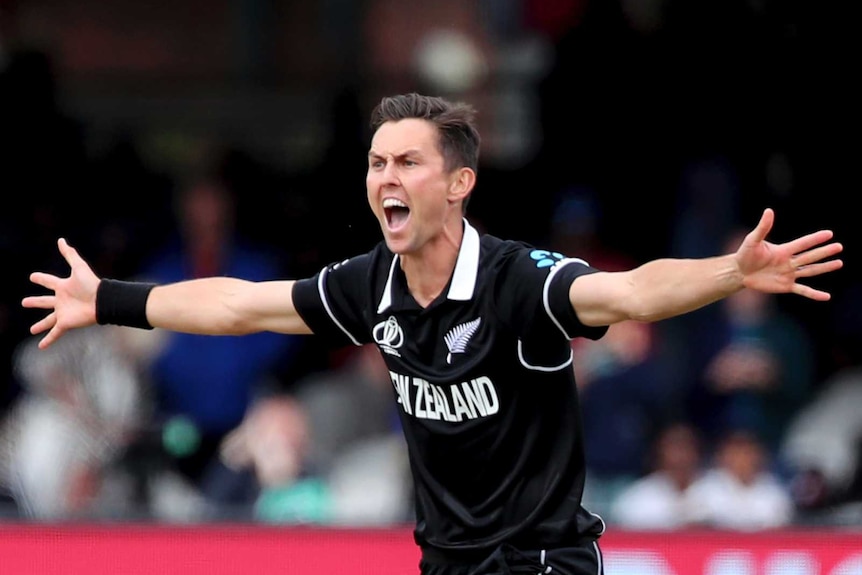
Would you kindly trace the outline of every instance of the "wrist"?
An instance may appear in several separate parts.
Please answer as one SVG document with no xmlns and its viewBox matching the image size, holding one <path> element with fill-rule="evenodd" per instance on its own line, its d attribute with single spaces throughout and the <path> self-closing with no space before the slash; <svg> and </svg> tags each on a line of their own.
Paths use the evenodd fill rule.
<svg viewBox="0 0 862 575">
<path fill-rule="evenodd" d="M 721 275 L 725 279 L 724 284 L 726 287 L 727 295 L 731 295 L 745 288 L 745 283 L 746 275 L 742 268 L 738 259 L 735 254 L 723 256 L 727 264 Z"/>
<path fill-rule="evenodd" d="M 97 324 L 103 325 L 111 324 L 146 329 L 154 328 L 148 321 L 146 313 L 146 307 L 149 294 L 156 284 L 152 283 L 121 281 L 107 278 L 100 280 L 97 290 L 95 306 Z"/>
</svg>

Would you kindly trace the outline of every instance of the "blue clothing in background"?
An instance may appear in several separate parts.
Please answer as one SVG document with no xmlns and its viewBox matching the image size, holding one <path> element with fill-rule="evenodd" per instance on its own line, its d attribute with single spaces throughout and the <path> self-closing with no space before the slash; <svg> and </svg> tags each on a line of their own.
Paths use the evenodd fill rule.
<svg viewBox="0 0 862 575">
<path fill-rule="evenodd" d="M 171 333 L 151 366 L 151 376 L 156 394 L 157 407 L 162 416 L 185 415 L 193 421 L 204 435 L 222 435 L 240 423 L 250 403 L 261 386 L 280 364 L 290 361 L 297 351 L 300 337 L 265 332 L 244 336 L 221 336 L 217 337 L 189 334 Z M 276 260 L 265 253 L 242 246 L 233 246 L 225 257 L 218 274 L 255 281 L 276 279 L 281 271 Z M 185 256 L 179 248 L 166 252 L 149 267 L 145 274 L 146 279 L 160 283 L 176 282 L 194 277 Z"/>
</svg>

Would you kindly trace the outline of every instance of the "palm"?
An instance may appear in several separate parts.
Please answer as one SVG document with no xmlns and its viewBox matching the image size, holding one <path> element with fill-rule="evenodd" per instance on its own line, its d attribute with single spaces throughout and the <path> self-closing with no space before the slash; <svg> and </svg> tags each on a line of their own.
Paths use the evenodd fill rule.
<svg viewBox="0 0 862 575">
<path fill-rule="evenodd" d="M 69 277 L 61 278 L 55 275 L 35 271 L 30 277 L 32 282 L 53 292 L 53 294 L 26 297 L 22 302 L 23 307 L 48 310 L 48 314 L 30 328 L 32 334 L 48 333 L 40 342 L 39 347 L 46 348 L 69 330 L 94 324 L 96 320 L 95 313 L 95 305 L 96 293 L 100 279 L 95 275 L 89 266 L 62 238 L 58 244 L 61 253 L 69 264 L 71 271 Z"/>
<path fill-rule="evenodd" d="M 823 230 L 809 234 L 783 244 L 772 244 L 765 239 L 774 221 L 774 213 L 768 208 L 764 213 L 757 227 L 748 234 L 736 253 L 737 264 L 744 278 L 744 285 L 748 288 L 771 293 L 793 293 L 817 300 L 829 300 L 829 294 L 799 283 L 799 279 L 817 276 L 837 269 L 842 266 L 841 260 L 826 260 L 842 251 L 842 246 L 838 243 L 825 244 L 834 236 L 831 231 Z"/>
<path fill-rule="evenodd" d="M 93 307 L 90 294 L 92 290 L 85 287 L 86 281 L 78 276 L 82 274 L 78 274 L 74 269 L 69 278 L 60 280 L 55 291 L 55 312 L 57 316 L 57 324 L 65 329 L 71 329 L 88 325 Z"/>
</svg>

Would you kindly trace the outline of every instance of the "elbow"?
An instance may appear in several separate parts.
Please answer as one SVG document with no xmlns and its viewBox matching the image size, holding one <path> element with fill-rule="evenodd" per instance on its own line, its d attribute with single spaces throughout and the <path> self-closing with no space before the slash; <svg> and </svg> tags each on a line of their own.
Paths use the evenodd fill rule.
<svg viewBox="0 0 862 575">
<path fill-rule="evenodd" d="M 217 314 L 218 318 L 217 333 L 233 336 L 248 335 L 261 330 L 258 314 L 254 313 L 253 301 L 242 293 L 231 293 L 221 299 L 219 303 L 222 312 Z"/>
<path fill-rule="evenodd" d="M 209 328 L 209 332 L 214 334 L 232 336 L 246 335 L 254 332 L 254 327 L 248 317 L 245 316 L 229 306 L 227 306 L 223 313 L 218 314 L 213 323 Z"/>
<path fill-rule="evenodd" d="M 645 323 L 650 323 L 665 319 L 660 310 L 650 304 L 645 299 L 637 297 L 632 297 L 623 301 L 620 311 L 620 315 L 626 320 L 635 321 Z"/>
<path fill-rule="evenodd" d="M 651 323 L 659 321 L 666 318 L 664 316 L 645 310 L 645 311 L 634 313 L 630 315 L 628 319 L 639 322 L 644 323 Z"/>
<path fill-rule="evenodd" d="M 230 314 L 218 328 L 218 333 L 231 336 L 240 336 L 254 333 L 259 330 L 250 320 L 239 315 L 234 314 Z"/>
</svg>

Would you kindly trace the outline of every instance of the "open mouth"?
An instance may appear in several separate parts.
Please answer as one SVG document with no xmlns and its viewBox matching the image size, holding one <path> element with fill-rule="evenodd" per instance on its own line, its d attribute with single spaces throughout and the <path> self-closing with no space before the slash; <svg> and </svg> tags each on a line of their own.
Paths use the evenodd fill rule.
<svg viewBox="0 0 862 575">
<path fill-rule="evenodd" d="M 384 213 L 389 230 L 397 230 L 403 227 L 409 218 L 410 211 L 406 204 L 399 200 L 392 198 L 387 198 L 383 203 Z"/>
</svg>

